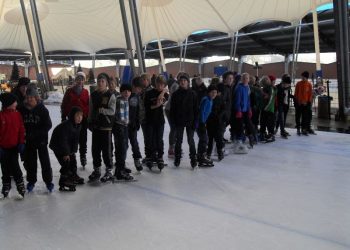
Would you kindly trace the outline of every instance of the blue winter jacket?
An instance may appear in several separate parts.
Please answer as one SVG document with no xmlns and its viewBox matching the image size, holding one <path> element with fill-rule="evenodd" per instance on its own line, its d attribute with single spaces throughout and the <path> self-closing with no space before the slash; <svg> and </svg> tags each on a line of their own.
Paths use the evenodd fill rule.
<svg viewBox="0 0 350 250">
<path fill-rule="evenodd" d="M 246 86 L 242 83 L 240 83 L 237 87 L 235 91 L 234 106 L 235 113 L 236 112 L 248 112 L 250 109 L 250 91 L 249 86 Z"/>
<path fill-rule="evenodd" d="M 204 97 L 203 97 L 200 103 L 199 118 L 199 123 L 206 123 L 207 120 L 212 110 L 213 102 L 211 98 L 207 96 L 206 96 Z"/>
</svg>

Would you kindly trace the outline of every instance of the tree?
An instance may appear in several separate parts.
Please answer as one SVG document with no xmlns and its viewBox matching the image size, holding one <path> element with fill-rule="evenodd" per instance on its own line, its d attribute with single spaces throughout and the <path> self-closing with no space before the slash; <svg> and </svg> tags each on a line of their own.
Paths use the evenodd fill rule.
<svg viewBox="0 0 350 250">
<path fill-rule="evenodd" d="M 78 72 L 82 72 L 83 71 L 81 66 L 79 62 L 79 65 L 77 71 Z"/>
<path fill-rule="evenodd" d="M 10 80 L 13 81 L 18 81 L 19 79 L 19 70 L 18 66 L 15 61 L 14 62 L 11 75 Z"/>
<path fill-rule="evenodd" d="M 88 83 L 91 84 L 93 84 L 95 82 L 95 78 L 94 73 L 92 69 L 89 69 L 88 79 Z"/>
</svg>

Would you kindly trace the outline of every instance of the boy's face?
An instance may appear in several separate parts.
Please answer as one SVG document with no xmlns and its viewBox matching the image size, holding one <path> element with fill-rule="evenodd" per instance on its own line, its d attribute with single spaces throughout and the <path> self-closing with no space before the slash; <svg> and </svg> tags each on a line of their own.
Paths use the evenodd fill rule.
<svg viewBox="0 0 350 250">
<path fill-rule="evenodd" d="M 76 114 L 75 112 L 74 119 L 75 124 L 80 124 L 82 122 L 83 116 L 83 112 L 77 112 Z"/>
<path fill-rule="evenodd" d="M 131 91 L 127 90 L 123 90 L 125 91 L 121 92 L 121 94 L 124 100 L 126 100 L 130 97 L 131 93 Z"/>
<path fill-rule="evenodd" d="M 103 91 L 107 89 L 107 85 L 108 83 L 106 79 L 104 78 L 100 78 L 99 80 L 98 78 L 97 86 L 99 91 Z"/>
<path fill-rule="evenodd" d="M 85 80 L 83 76 L 77 76 L 75 79 L 75 85 L 79 87 L 83 87 L 84 83 L 84 79 Z"/>
<path fill-rule="evenodd" d="M 185 78 L 181 78 L 179 82 L 180 87 L 184 89 L 187 89 L 189 84 L 187 80 Z"/>
<path fill-rule="evenodd" d="M 33 107 L 32 108 L 36 106 L 38 102 L 37 101 L 37 100 L 35 96 L 26 96 L 26 100 L 29 107 Z"/>
<path fill-rule="evenodd" d="M 244 84 L 248 84 L 249 82 L 249 76 L 244 74 L 242 77 L 242 81 Z"/>
<path fill-rule="evenodd" d="M 17 101 L 14 102 L 14 103 L 7 107 L 7 109 L 14 110 L 16 109 L 17 105 Z"/>
<path fill-rule="evenodd" d="M 138 94 L 140 94 L 142 92 L 142 88 L 140 87 L 135 87 L 134 85 L 133 89 L 133 93 Z"/>
<path fill-rule="evenodd" d="M 232 85 L 234 80 L 234 76 L 230 74 L 225 78 L 224 83 L 226 85 L 232 86 L 230 85 Z"/>
<path fill-rule="evenodd" d="M 208 93 L 209 98 L 213 99 L 212 100 L 216 98 L 214 97 L 216 97 L 218 93 L 217 90 L 213 90 Z"/>
<path fill-rule="evenodd" d="M 112 91 L 114 91 L 116 89 L 116 85 L 115 81 L 110 81 L 109 86 L 108 84 L 108 88 Z"/>
<path fill-rule="evenodd" d="M 163 91 L 165 87 L 165 83 L 161 82 L 157 83 L 156 84 L 156 89 L 160 92 L 162 92 Z"/>
</svg>

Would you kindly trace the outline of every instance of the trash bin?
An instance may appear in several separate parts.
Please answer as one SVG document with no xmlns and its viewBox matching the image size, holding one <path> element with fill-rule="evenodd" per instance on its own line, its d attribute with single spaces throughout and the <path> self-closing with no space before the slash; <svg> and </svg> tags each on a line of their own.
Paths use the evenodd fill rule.
<svg viewBox="0 0 350 250">
<path fill-rule="evenodd" d="M 322 95 L 318 96 L 318 118 L 325 119 L 329 119 L 329 112 L 330 102 L 334 99 L 330 96 L 325 95 Z"/>
</svg>

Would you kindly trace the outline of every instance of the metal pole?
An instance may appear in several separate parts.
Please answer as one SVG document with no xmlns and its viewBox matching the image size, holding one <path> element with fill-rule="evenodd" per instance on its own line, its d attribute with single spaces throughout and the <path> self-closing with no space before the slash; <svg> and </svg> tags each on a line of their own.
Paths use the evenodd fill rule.
<svg viewBox="0 0 350 250">
<path fill-rule="evenodd" d="M 132 74 L 136 73 L 135 72 L 135 66 L 132 52 L 132 48 L 129 30 L 125 7 L 124 0 L 119 0 L 121 13 L 122 17 L 124 31 L 126 42 L 127 48 L 125 52 L 126 58 L 127 59 L 128 59 L 132 70 Z"/>
<path fill-rule="evenodd" d="M 234 66 L 236 54 L 238 43 L 238 38 L 239 32 L 237 31 L 235 35 L 234 51 L 233 54 L 233 66 L 232 70 L 234 70 Z"/>
<path fill-rule="evenodd" d="M 232 34 L 231 40 L 230 53 L 230 60 L 229 65 L 229 69 L 231 72 L 233 68 L 232 66 L 233 62 L 231 61 L 234 60 L 233 57 L 234 44 L 235 38 L 235 34 Z"/>
<path fill-rule="evenodd" d="M 20 0 L 20 1 L 22 12 L 23 17 L 26 29 L 27 34 L 30 47 L 31 49 L 33 59 L 34 57 L 35 65 L 36 75 L 38 76 L 40 72 L 40 67 L 36 50 L 34 46 L 33 40 L 32 37 L 31 30 L 29 25 L 28 18 L 25 7 L 24 0 Z"/>
<path fill-rule="evenodd" d="M 142 55 L 143 55 L 142 50 L 142 43 L 141 38 L 139 25 L 136 6 L 135 0 L 129 0 L 129 4 L 133 29 L 135 41 L 136 51 L 137 49 L 137 54 L 139 65 L 139 73 L 144 73 L 145 71 L 144 61 Z"/>
<path fill-rule="evenodd" d="M 46 59 L 44 45 L 43 41 L 42 36 L 39 19 L 37 9 L 35 0 L 30 0 L 30 2 L 32 13 L 34 25 L 36 33 L 37 40 L 40 54 L 41 61 L 44 67 L 43 74 L 44 72 L 44 77 L 47 89 L 50 90 L 54 89 L 50 81 L 49 76 L 48 68 Z"/>
<path fill-rule="evenodd" d="M 179 60 L 180 58 L 179 65 L 179 71 L 182 71 L 182 63 L 183 49 L 183 43 L 181 43 L 180 50 L 180 56 Z"/>
<path fill-rule="evenodd" d="M 155 11 L 153 7 L 152 10 L 152 15 L 155 26 L 156 27 L 157 37 L 158 46 L 160 55 L 161 63 L 163 68 L 163 72 L 167 72 L 165 62 L 163 51 L 163 50 L 160 38 L 160 32 L 159 28 L 158 23 L 155 17 Z"/>
<path fill-rule="evenodd" d="M 319 34 L 318 23 L 317 8 L 316 1 L 314 0 L 313 3 L 313 12 L 312 10 L 313 22 L 314 40 L 315 47 L 316 61 L 316 76 L 321 73 L 320 53 Z"/>
<path fill-rule="evenodd" d="M 183 58 L 183 71 L 187 70 L 186 69 L 185 61 L 187 52 L 188 39 L 187 37 L 185 41 L 184 54 L 182 60 Z"/>
</svg>

